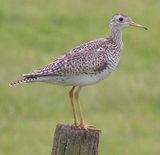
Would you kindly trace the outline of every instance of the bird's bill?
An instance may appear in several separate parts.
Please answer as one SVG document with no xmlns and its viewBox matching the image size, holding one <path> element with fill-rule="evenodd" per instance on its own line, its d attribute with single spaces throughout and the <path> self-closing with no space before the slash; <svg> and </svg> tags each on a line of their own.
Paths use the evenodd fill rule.
<svg viewBox="0 0 160 155">
<path fill-rule="evenodd" d="M 148 30 L 148 28 L 144 26 L 133 22 L 133 23 L 130 24 L 130 26 L 141 28 L 146 29 L 144 30 Z"/>
</svg>

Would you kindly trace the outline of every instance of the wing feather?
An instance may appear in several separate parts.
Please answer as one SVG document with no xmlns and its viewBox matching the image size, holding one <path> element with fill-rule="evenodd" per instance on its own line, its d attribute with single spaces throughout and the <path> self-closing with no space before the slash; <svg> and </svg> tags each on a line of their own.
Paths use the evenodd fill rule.
<svg viewBox="0 0 160 155">
<path fill-rule="evenodd" d="M 107 68 L 106 57 L 104 50 L 107 50 L 105 46 L 104 47 L 106 39 L 102 38 L 103 39 L 100 39 L 88 42 L 81 45 L 71 50 L 62 56 L 58 58 L 48 65 L 42 68 L 29 73 L 30 74 L 25 74 L 22 76 L 27 77 L 32 77 L 51 76 L 66 76 L 82 74 L 94 74 L 98 71 L 102 71 L 106 66 Z"/>
</svg>

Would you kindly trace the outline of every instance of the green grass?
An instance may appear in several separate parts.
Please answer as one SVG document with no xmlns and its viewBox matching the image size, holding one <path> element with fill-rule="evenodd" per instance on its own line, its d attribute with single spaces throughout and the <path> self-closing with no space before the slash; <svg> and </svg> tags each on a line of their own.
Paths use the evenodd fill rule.
<svg viewBox="0 0 160 155">
<path fill-rule="evenodd" d="M 22 74 L 50 63 L 53 59 L 62 54 L 67 50 L 85 41 L 107 36 L 108 32 L 108 23 L 112 15 L 116 12 L 122 12 L 130 16 L 137 22 L 145 25 L 149 27 L 149 31 L 144 31 L 140 29 L 128 29 L 123 32 L 124 49 L 121 61 L 117 70 L 112 74 L 110 78 L 96 85 L 84 88 L 81 94 L 81 100 L 83 109 L 87 123 L 94 125 L 102 130 L 99 151 L 99 155 L 159 155 L 160 151 L 160 71 L 160 63 L 159 40 L 160 33 L 159 28 L 160 23 L 159 12 L 160 1 L 156 0 L 140 0 L 130 1 L 112 0 L 108 1 L 104 0 L 81 0 L 77 1 L 73 0 L 60 1 L 56 0 L 0 0 L 0 154 L 3 155 L 45 155 L 50 154 L 53 134 L 56 124 L 61 123 L 72 124 L 72 118 L 69 101 L 67 94 L 70 88 L 55 86 L 44 84 L 35 84 L 25 85 L 12 89 L 8 87 L 8 83 L 18 78 Z"/>
</svg>

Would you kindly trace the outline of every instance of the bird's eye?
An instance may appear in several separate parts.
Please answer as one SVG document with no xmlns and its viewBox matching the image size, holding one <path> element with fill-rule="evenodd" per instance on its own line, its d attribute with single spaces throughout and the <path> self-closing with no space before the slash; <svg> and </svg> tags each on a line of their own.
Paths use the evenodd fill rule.
<svg viewBox="0 0 160 155">
<path fill-rule="evenodd" d="M 119 17 L 121 18 L 117 19 L 121 22 L 124 20 L 123 17 Z"/>
</svg>

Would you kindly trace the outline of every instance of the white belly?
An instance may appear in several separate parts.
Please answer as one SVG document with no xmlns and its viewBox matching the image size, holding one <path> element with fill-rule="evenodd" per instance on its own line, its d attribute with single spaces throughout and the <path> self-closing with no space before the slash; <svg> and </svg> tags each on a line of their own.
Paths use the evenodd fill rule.
<svg viewBox="0 0 160 155">
<path fill-rule="evenodd" d="M 56 76 L 44 77 L 38 80 L 40 81 L 54 84 L 68 86 L 81 86 L 90 85 L 98 82 L 108 77 L 112 71 L 111 69 L 107 69 L 103 71 L 103 72 L 95 74 L 84 74 L 80 75 L 68 76 Z"/>
</svg>

